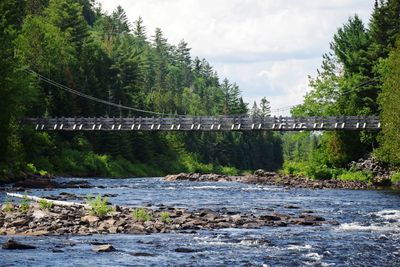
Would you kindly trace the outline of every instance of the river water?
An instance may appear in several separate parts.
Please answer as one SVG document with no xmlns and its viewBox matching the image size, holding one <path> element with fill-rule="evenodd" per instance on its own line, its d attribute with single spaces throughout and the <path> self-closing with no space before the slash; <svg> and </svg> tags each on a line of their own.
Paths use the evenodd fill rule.
<svg viewBox="0 0 400 267">
<path fill-rule="evenodd" d="M 46 237 L 14 237 L 19 241 L 38 246 L 36 250 L 14 251 L 0 250 L 0 266 L 238 266 L 400 266 L 400 193 L 395 191 L 314 190 L 310 189 L 289 189 L 280 187 L 251 185 L 239 183 L 166 182 L 159 178 L 146 178 L 142 179 L 87 179 L 95 188 L 85 189 L 31 190 L 29 194 L 43 196 L 65 192 L 77 194 L 117 194 L 109 200 L 115 204 L 134 206 L 165 204 L 192 209 L 205 207 L 215 210 L 223 208 L 234 211 L 251 212 L 255 214 L 271 213 L 271 209 L 280 213 L 297 213 L 303 210 L 310 210 L 330 221 L 338 221 L 339 225 L 309 226 L 268 227 L 260 229 L 227 229 L 189 233 L 177 233 L 142 235 L 109 235 Z M 91 251 L 91 242 L 103 242 L 112 244 L 118 251 L 107 253 L 96 253 Z M 178 248 L 190 248 L 194 252 L 184 253 L 174 251 Z M 152 255 L 146 256 L 134 256 L 139 252 L 144 252 Z M 288 209 L 289 204 L 301 208 L 298 210 Z M 0 236 L 0 243 L 4 242 L 10 237 Z M 4 192 L 0 192 L 0 200 L 4 199 Z"/>
</svg>

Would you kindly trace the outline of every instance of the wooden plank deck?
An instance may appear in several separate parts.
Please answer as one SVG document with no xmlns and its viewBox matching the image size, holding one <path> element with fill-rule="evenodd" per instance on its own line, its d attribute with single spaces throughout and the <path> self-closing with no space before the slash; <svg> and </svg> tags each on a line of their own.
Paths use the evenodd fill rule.
<svg viewBox="0 0 400 267">
<path fill-rule="evenodd" d="M 33 125 L 36 131 L 317 131 L 350 130 L 356 131 L 367 130 L 378 130 L 382 127 L 378 116 L 351 116 L 329 117 L 266 117 L 262 118 L 239 116 L 220 116 L 218 117 L 135 117 L 113 118 L 105 117 L 47 118 L 28 118 L 23 121 L 27 124 Z"/>
</svg>

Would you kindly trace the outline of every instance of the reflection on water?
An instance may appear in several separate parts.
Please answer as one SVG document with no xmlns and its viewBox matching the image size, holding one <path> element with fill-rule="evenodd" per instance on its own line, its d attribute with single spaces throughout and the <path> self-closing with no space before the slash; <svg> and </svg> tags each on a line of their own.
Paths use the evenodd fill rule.
<svg viewBox="0 0 400 267">
<path fill-rule="evenodd" d="M 150 179 L 88 179 L 96 187 L 88 189 L 34 190 L 29 194 L 44 196 L 64 192 L 80 195 L 93 194 L 116 194 L 109 200 L 116 204 L 133 206 L 165 204 L 192 209 L 207 207 L 215 210 L 226 208 L 233 211 L 250 212 L 259 214 L 270 213 L 272 209 L 280 213 L 292 213 L 288 205 L 294 205 L 305 211 L 310 210 L 330 220 L 339 221 L 339 226 L 326 225 L 319 227 L 292 226 L 283 228 L 241 229 L 226 229 L 193 233 L 177 233 L 146 235 L 128 235 L 40 237 L 15 237 L 23 242 L 35 244 L 39 249 L 28 251 L 10 251 L 0 250 L 0 266 L 174 266 L 178 265 L 225 266 L 239 265 L 244 266 L 400 266 L 400 195 L 396 192 L 374 191 L 287 189 L 278 187 L 250 185 L 238 183 L 165 182 L 157 178 Z M 90 250 L 91 242 L 110 242 L 117 248 L 116 252 L 97 254 Z M 191 248 L 190 252 L 182 253 L 178 248 Z M 4 242 L 8 237 L 0 236 L 0 242 Z M 148 256 L 137 256 L 139 252 L 145 252 Z M 0 199 L 4 199 L 4 193 L 0 193 Z"/>
</svg>

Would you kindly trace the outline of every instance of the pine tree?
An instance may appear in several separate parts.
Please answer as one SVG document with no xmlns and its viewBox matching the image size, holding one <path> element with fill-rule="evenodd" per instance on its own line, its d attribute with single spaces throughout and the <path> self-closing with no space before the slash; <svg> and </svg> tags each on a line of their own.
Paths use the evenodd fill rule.
<svg viewBox="0 0 400 267">
<path fill-rule="evenodd" d="M 255 100 L 252 107 L 250 110 L 250 115 L 251 117 L 256 119 L 261 117 L 261 110 L 259 109 L 257 104 Z"/>
<path fill-rule="evenodd" d="M 114 31 L 118 34 L 129 33 L 130 31 L 130 27 L 131 25 L 129 21 L 125 11 L 124 10 L 121 6 L 117 6 L 117 7 L 112 13 L 111 18 L 113 23 L 114 29 Z"/>
<path fill-rule="evenodd" d="M 270 117 L 271 115 L 271 111 L 270 102 L 265 98 L 267 97 L 263 97 L 261 100 L 260 107 L 261 116 L 264 117 Z"/>
<path fill-rule="evenodd" d="M 140 44 L 142 44 L 145 42 L 147 38 L 146 33 L 146 28 L 143 24 L 143 20 L 142 17 L 139 17 L 134 23 L 134 31 L 133 29 L 134 36 L 138 38 L 142 43 Z"/>
<path fill-rule="evenodd" d="M 88 36 L 88 25 L 86 21 L 83 16 L 83 8 L 80 4 L 75 2 L 71 0 L 51 0 L 48 7 L 46 8 L 45 13 L 46 18 L 49 23 L 57 27 L 64 33 L 68 36 L 71 42 L 75 44 L 78 53 L 81 51 L 83 43 Z"/>
</svg>

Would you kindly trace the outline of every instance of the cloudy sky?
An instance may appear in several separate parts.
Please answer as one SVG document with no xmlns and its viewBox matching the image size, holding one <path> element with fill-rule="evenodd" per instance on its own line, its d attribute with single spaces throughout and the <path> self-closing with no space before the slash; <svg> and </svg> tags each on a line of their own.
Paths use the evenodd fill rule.
<svg viewBox="0 0 400 267">
<path fill-rule="evenodd" d="M 175 44 L 184 39 L 192 49 L 192 55 L 206 58 L 215 68 L 221 78 L 227 77 L 231 82 L 236 82 L 240 87 L 245 101 L 251 104 L 265 96 L 270 100 L 272 109 L 275 109 L 301 103 L 302 98 L 308 89 L 308 75 L 314 76 L 322 61 L 322 54 L 329 51 L 329 43 L 337 30 L 351 15 L 358 14 L 367 24 L 375 0 L 286 0 L 282 1 L 270 0 L 100 0 L 103 9 L 110 12 L 118 5 L 122 6 L 132 22 L 141 16 L 147 28 L 148 35 L 153 35 L 155 27 L 160 27 L 170 43 Z M 284 115 L 288 112 L 279 112 Z"/>
</svg>

